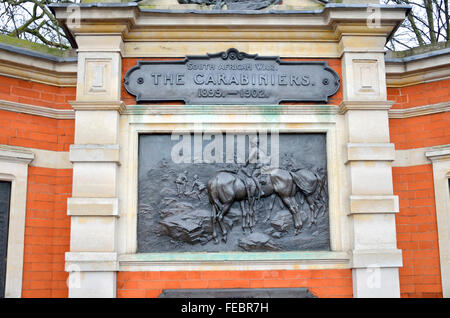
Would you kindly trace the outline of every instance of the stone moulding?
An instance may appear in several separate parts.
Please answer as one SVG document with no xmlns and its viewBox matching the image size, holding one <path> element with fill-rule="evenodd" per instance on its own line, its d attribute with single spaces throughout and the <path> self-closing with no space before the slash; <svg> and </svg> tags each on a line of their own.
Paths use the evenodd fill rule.
<svg viewBox="0 0 450 318">
<path fill-rule="evenodd" d="M 100 272 L 105 271 L 103 272 L 118 271 L 118 258 L 117 253 L 111 252 L 66 252 L 65 257 L 65 272 L 77 272 L 81 271 Z"/>
<path fill-rule="evenodd" d="M 340 104 L 339 109 L 339 114 L 345 114 L 347 111 L 352 110 L 389 110 L 395 102 L 393 101 L 375 101 L 377 100 L 369 101 L 366 100 L 362 101 L 353 101 L 345 100 Z"/>
<path fill-rule="evenodd" d="M 278 269 L 323 269 L 334 268 L 338 269 L 349 268 L 350 258 L 347 252 L 332 251 L 330 252 L 250 252 L 245 253 L 237 252 L 209 253 L 159 253 L 125 254 L 119 255 L 119 263 L 120 271 L 169 271 L 192 270 L 249 270 Z"/>
<path fill-rule="evenodd" d="M 119 163 L 120 155 L 119 156 L 120 149 L 119 145 L 74 145 L 76 144 L 70 146 L 70 158 L 69 158 L 71 162 L 114 162 Z"/>
<path fill-rule="evenodd" d="M 336 116 L 311 116 L 300 118 L 305 122 L 297 125 L 289 123 L 298 122 L 299 117 L 285 116 L 280 117 L 280 123 L 274 126 L 272 122 L 258 116 L 252 117 L 247 120 L 242 115 L 242 111 L 237 111 L 232 123 L 226 118 L 209 113 L 205 119 L 204 132 L 211 133 L 224 131 L 235 132 L 253 132 L 257 129 L 269 129 L 277 126 L 281 132 L 295 133 L 322 132 L 327 134 L 327 150 L 331 163 L 336 157 L 335 139 L 336 129 Z M 127 186 L 127 197 L 135 197 L 137 193 L 138 177 L 137 173 L 138 159 L 138 145 L 139 135 L 145 133 L 154 133 L 158 134 L 165 133 L 191 132 L 197 129 L 196 121 L 199 117 L 181 116 L 176 116 L 131 115 L 128 119 L 129 128 L 127 138 L 128 147 L 124 147 L 122 155 L 128 159 L 123 162 L 120 178 Z M 121 211 L 129 215 L 120 219 L 123 225 L 121 229 L 128 239 L 122 241 L 120 248 L 121 253 L 135 253 L 137 249 L 137 213 L 138 209 L 137 202 L 126 200 L 124 195 L 119 198 L 122 203 Z M 335 207 L 330 210 L 331 251 L 342 251 L 344 242 L 342 243 L 340 218 L 336 216 L 342 212 L 336 191 L 331 188 L 330 197 L 330 206 Z M 338 180 L 340 171 L 330 168 L 328 177 L 335 182 Z M 241 265 L 247 268 L 262 268 L 264 261 L 257 264 Z M 182 261 L 169 266 L 175 270 L 183 270 Z M 230 268 L 234 270 L 240 269 L 235 260 L 230 262 Z M 295 261 L 293 265 L 276 265 L 285 268 L 295 268 Z M 136 261 L 142 261 L 141 255 L 136 255 Z M 160 254 L 157 261 L 162 261 Z M 194 265 L 198 268 L 204 268 L 199 265 Z M 223 255 L 231 255 L 227 253 L 219 253 Z M 203 260 L 208 262 L 208 257 Z M 180 110 L 184 107 L 179 105 Z M 290 255 L 289 259 L 295 256 Z M 205 253 L 203 255 L 210 256 Z"/>
<path fill-rule="evenodd" d="M 244 30 L 244 37 L 235 40 L 246 42 L 239 48 L 243 50 L 253 46 L 253 52 L 261 52 L 260 45 L 265 46 L 267 54 L 280 55 L 281 51 L 263 43 L 261 39 L 261 29 L 279 28 L 282 32 L 326 30 L 332 40 L 321 40 L 315 37 L 314 41 L 321 42 L 321 46 L 328 47 L 330 56 L 339 57 L 337 45 L 341 36 L 334 31 L 336 24 L 354 24 L 355 28 L 344 32 L 389 36 L 390 32 L 402 23 L 410 7 L 406 6 L 393 6 L 381 5 L 375 6 L 381 10 L 381 28 L 367 28 L 367 4 L 359 5 L 329 3 L 319 10 L 176 10 L 142 9 L 135 3 L 116 3 L 112 4 L 98 3 L 80 4 L 82 19 L 85 23 L 79 28 L 70 30 L 80 36 L 91 34 L 94 26 L 97 34 L 122 34 L 124 41 L 124 54 L 128 56 L 141 57 L 143 53 L 148 56 L 175 56 L 180 57 L 190 53 L 186 51 L 187 45 L 177 46 L 177 40 L 156 40 L 164 30 L 178 28 L 190 30 L 197 35 L 197 44 L 191 45 L 189 50 L 201 53 L 210 51 L 215 44 L 217 50 L 217 43 L 205 41 L 204 32 L 218 27 L 234 34 L 238 31 Z M 320 55 L 312 54 L 310 46 L 301 46 L 303 50 L 298 50 L 300 42 L 311 41 L 311 35 L 307 33 L 306 38 L 300 35 L 288 40 L 284 38 L 274 38 L 275 41 L 285 43 L 296 48 L 289 52 L 289 57 L 324 57 L 322 50 Z M 53 4 L 49 6 L 60 21 L 70 26 L 71 16 L 67 9 L 68 4 Z M 141 50 L 144 44 L 151 44 L 149 51 Z M 140 41 L 132 40 L 136 36 L 140 38 L 139 34 L 146 37 Z M 134 48 L 132 42 L 139 42 L 140 49 Z M 187 40 L 183 38 L 179 39 L 183 41 Z M 189 43 L 194 39 L 190 38 Z M 147 43 L 142 41 L 152 41 Z M 128 44 L 132 46 L 127 48 Z"/>
<path fill-rule="evenodd" d="M 350 195 L 350 208 L 349 215 L 356 214 L 384 214 L 399 213 L 399 205 L 398 196 L 390 195 Z"/>
<path fill-rule="evenodd" d="M 389 109 L 389 118 L 396 119 L 408 118 L 413 117 L 433 114 L 445 112 L 450 111 L 450 102 L 444 102 L 435 104 L 428 105 L 415 107 L 403 109 Z"/>
<path fill-rule="evenodd" d="M 440 146 L 430 147 L 426 153 L 425 154 L 426 157 L 432 161 L 446 160 L 450 160 L 450 145 L 444 145 Z"/>
<path fill-rule="evenodd" d="M 347 146 L 347 157 L 345 161 L 346 163 L 350 161 L 393 161 L 395 158 L 395 150 L 394 144 L 390 143 L 348 143 Z"/>
<path fill-rule="evenodd" d="M 76 86 L 76 81 L 77 57 L 73 57 L 63 58 L 41 53 L 11 45 L 0 43 L 0 75 L 8 76 L 26 80 L 30 80 L 48 85 L 63 87 L 72 87 Z"/>
<path fill-rule="evenodd" d="M 121 114 L 125 109 L 126 108 L 125 104 L 121 101 L 114 100 L 110 101 L 106 101 L 100 100 L 102 101 L 69 101 L 70 104 L 74 110 L 79 111 L 88 110 L 86 111 L 108 110 L 117 111 Z"/>
<path fill-rule="evenodd" d="M 29 163 L 35 158 L 34 153 L 28 149 L 21 147 L 5 145 L 0 145 L 0 180 L 11 182 L 10 205 L 8 244 L 8 249 L 6 265 L 5 297 L 19 298 L 22 294 L 22 287 L 23 265 L 24 251 L 25 229 L 27 189 L 28 167 Z"/>
<path fill-rule="evenodd" d="M 118 198 L 72 198 L 67 199 L 67 214 L 70 216 L 114 216 L 119 217 L 118 204 Z"/>
<path fill-rule="evenodd" d="M 429 149 L 426 147 L 422 148 L 409 149 L 399 150 L 395 150 L 395 159 L 392 163 L 392 167 L 403 167 L 421 165 L 429 164 L 431 163 L 424 154 Z"/>
<path fill-rule="evenodd" d="M 0 145 L 0 160 L 13 162 L 24 163 L 29 164 L 35 157 L 34 153 L 26 148 L 14 146 L 4 145 Z"/>
<path fill-rule="evenodd" d="M 4 100 L 0 100 L 0 109 L 3 110 L 27 114 L 34 115 L 56 119 L 75 119 L 75 114 L 73 110 L 60 109 L 56 109 L 47 107 L 37 106 L 9 101 Z"/>
<path fill-rule="evenodd" d="M 330 105 L 246 105 L 130 105 L 124 110 L 123 115 L 168 115 L 172 114 L 183 115 L 199 115 L 203 114 L 226 115 L 234 115 L 240 113 L 244 113 L 248 115 L 334 115 L 338 114 L 338 106 Z"/>
<path fill-rule="evenodd" d="M 351 264 L 352 268 L 367 268 L 392 267 L 403 267 L 402 251 L 397 249 L 384 249 L 382 250 L 366 250 L 360 251 L 356 250 L 352 252 L 351 259 Z"/>
</svg>

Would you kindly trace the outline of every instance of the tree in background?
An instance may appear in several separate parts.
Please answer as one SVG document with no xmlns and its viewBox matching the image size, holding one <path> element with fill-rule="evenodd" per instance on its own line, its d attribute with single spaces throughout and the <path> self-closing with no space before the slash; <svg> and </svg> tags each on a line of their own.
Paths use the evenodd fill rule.
<svg viewBox="0 0 450 318">
<path fill-rule="evenodd" d="M 67 49 L 71 47 L 68 37 L 55 17 L 47 5 L 53 3 L 75 3 L 80 1 L 74 0 L 1 0 L 0 7 L 0 34 L 3 34 L 47 45 L 47 46 L 62 49 Z"/>
<path fill-rule="evenodd" d="M 382 0 L 387 4 L 395 4 L 410 5 L 412 9 L 407 18 L 391 39 L 388 48 L 395 50 L 403 50 L 440 42 L 450 42 L 450 29 L 449 0 Z"/>
</svg>

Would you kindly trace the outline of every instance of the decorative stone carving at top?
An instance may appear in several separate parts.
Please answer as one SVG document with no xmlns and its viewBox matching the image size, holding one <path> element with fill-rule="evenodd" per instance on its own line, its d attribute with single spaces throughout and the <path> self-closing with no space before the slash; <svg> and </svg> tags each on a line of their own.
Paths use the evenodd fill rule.
<svg viewBox="0 0 450 318">
<path fill-rule="evenodd" d="M 328 2 L 325 0 L 144 0 L 140 1 L 134 1 L 139 3 L 139 6 L 145 9 L 158 9 L 181 10 L 189 9 L 204 10 L 236 10 L 240 11 L 249 10 L 262 10 L 266 9 L 287 10 L 311 10 L 323 8 L 323 6 Z"/>
<path fill-rule="evenodd" d="M 281 0 L 177 0 L 181 4 L 199 4 L 214 5 L 214 9 L 222 9 L 226 5 L 227 9 L 232 10 L 258 10 L 266 8 L 272 5 L 276 5 L 281 4 Z"/>
</svg>

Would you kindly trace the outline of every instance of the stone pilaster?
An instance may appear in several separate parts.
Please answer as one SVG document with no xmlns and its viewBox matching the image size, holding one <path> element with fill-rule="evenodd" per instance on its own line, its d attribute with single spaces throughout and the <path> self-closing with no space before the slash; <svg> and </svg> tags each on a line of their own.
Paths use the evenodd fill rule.
<svg viewBox="0 0 450 318">
<path fill-rule="evenodd" d="M 350 219 L 352 248 L 351 255 L 351 263 L 353 270 L 353 285 L 354 297 L 400 297 L 398 267 L 402 266 L 401 251 L 397 249 L 395 219 L 395 213 L 399 212 L 398 197 L 393 195 L 393 187 L 391 163 L 394 159 L 394 145 L 390 142 L 388 120 L 388 111 L 391 105 L 387 100 L 385 75 L 384 56 L 379 36 L 367 37 L 366 50 L 361 50 L 356 37 L 343 33 L 341 37 L 343 77 L 344 100 L 341 105 L 341 113 L 345 116 L 347 140 L 346 159 L 347 173 L 351 193 L 348 199 L 348 215 Z"/>
<path fill-rule="evenodd" d="M 66 269 L 69 273 L 69 297 L 98 297 L 107 298 L 116 296 L 116 273 L 118 269 L 117 254 L 118 192 L 119 146 L 119 126 L 120 114 L 124 107 L 120 99 L 121 75 L 121 49 L 123 45 L 121 36 L 77 36 L 77 42 L 79 46 L 78 57 L 77 99 L 71 104 L 75 111 L 75 143 L 70 150 L 70 159 L 73 164 L 73 190 L 72 197 L 68 199 L 68 214 L 71 218 L 71 237 L 70 252 L 66 253 Z"/>
<path fill-rule="evenodd" d="M 431 147 L 425 154 L 428 159 L 431 160 L 433 168 L 433 175 L 435 196 L 436 212 L 438 232 L 440 265 L 442 288 L 443 297 L 450 298 L 450 212 L 450 196 L 449 192 L 450 188 L 450 145 L 448 145 Z"/>
</svg>

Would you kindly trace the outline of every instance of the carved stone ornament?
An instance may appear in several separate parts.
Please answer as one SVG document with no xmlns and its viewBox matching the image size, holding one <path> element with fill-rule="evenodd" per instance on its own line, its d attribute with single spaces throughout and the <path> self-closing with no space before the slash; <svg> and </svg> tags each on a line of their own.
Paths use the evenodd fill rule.
<svg viewBox="0 0 450 318">
<path fill-rule="evenodd" d="M 139 145 L 138 252 L 206 252 L 229 251 L 274 251 L 329 250 L 329 232 L 328 195 L 325 134 L 284 134 L 255 137 L 250 135 L 207 135 L 202 133 L 181 135 L 157 134 L 140 135 Z M 248 145 L 242 152 L 232 155 L 225 153 L 231 148 L 242 149 L 239 145 Z"/>
<path fill-rule="evenodd" d="M 136 96 L 136 102 L 169 101 L 183 101 L 187 104 L 203 105 L 212 104 L 260 104 L 277 104 L 283 101 L 293 101 L 328 102 L 328 98 L 338 91 L 340 84 L 340 79 L 337 73 L 324 61 L 285 61 L 275 56 L 260 56 L 256 54 L 251 55 L 234 49 L 230 49 L 225 52 L 200 56 L 188 56 L 182 60 L 170 61 L 140 61 L 126 73 L 124 81 L 125 88 L 131 95 Z"/>
<path fill-rule="evenodd" d="M 258 10 L 266 8 L 273 5 L 281 4 L 281 0 L 177 0 L 181 4 L 189 4 L 210 5 L 214 5 L 213 9 L 222 9 L 226 5 L 228 10 Z"/>
</svg>

